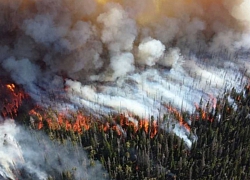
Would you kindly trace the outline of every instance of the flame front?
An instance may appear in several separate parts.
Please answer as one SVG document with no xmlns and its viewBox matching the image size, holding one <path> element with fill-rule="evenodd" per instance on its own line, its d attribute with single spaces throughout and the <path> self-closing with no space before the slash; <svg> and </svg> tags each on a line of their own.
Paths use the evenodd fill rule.
<svg viewBox="0 0 250 180">
<path fill-rule="evenodd" d="M 38 106 L 37 107 L 31 110 L 30 110 L 29 114 L 31 117 L 35 117 L 35 120 L 31 122 L 34 127 L 35 125 L 37 129 L 42 129 L 44 126 L 44 122 L 46 122 L 50 129 L 54 130 L 57 129 L 64 129 L 67 131 L 73 130 L 75 132 L 81 133 L 83 129 L 87 131 L 90 127 L 91 122 L 89 117 L 85 116 L 80 112 L 74 113 L 70 112 L 58 113 L 56 117 L 55 115 L 57 114 L 53 112 L 49 113 L 44 111 Z"/>
<path fill-rule="evenodd" d="M 159 127 L 158 126 L 158 121 L 155 120 L 141 119 L 137 116 L 124 114 L 120 114 L 113 116 L 109 116 L 107 120 L 102 120 L 104 121 L 94 119 L 89 116 L 85 116 L 83 112 L 80 111 L 76 112 L 72 112 L 68 111 L 59 113 L 53 112 L 51 113 L 38 107 L 37 109 L 32 109 L 29 114 L 36 119 L 35 125 L 37 129 L 42 129 L 44 126 L 44 122 L 48 123 L 49 128 L 54 130 L 63 128 L 67 131 L 72 131 L 76 132 L 81 133 L 86 130 L 89 130 L 94 123 L 98 123 L 98 127 L 105 132 L 112 130 L 120 136 L 125 135 L 128 129 L 133 130 L 133 132 L 137 132 L 142 129 L 147 135 L 148 133 L 152 139 L 157 135 Z M 173 115 L 174 119 L 176 119 L 182 127 L 184 127 L 188 132 L 192 131 L 190 125 L 184 120 L 183 113 L 179 111 L 175 108 L 170 105 L 165 105 L 169 113 Z M 196 111 L 199 113 L 195 115 L 194 120 L 198 120 L 200 119 L 204 120 L 213 121 L 213 120 L 209 113 L 211 111 L 207 111 L 198 105 L 196 103 Z M 216 100 L 212 97 L 212 106 L 216 106 Z"/>
<path fill-rule="evenodd" d="M 8 116 L 12 118 L 16 116 L 17 116 L 18 110 L 21 104 L 22 104 L 23 98 L 24 100 L 27 96 L 22 89 L 16 87 L 13 83 L 3 85 L 5 84 L 1 82 L 0 89 L 0 94 L 2 101 L 0 107 L 1 109 L 1 113 L 3 117 L 7 117 Z"/>
<path fill-rule="evenodd" d="M 85 116 L 82 111 L 76 112 L 68 112 L 70 111 L 58 113 L 54 112 L 47 112 L 39 107 L 32 109 L 29 113 L 33 120 L 31 123 L 38 129 L 42 129 L 45 125 L 44 122 L 48 125 L 50 129 L 54 130 L 59 129 L 63 129 L 67 131 L 73 131 L 78 133 L 82 133 L 84 131 L 89 130 L 92 125 L 98 123 L 98 127 L 105 132 L 112 130 L 116 132 L 118 136 L 123 136 L 126 131 L 129 127 L 135 132 L 142 130 L 152 138 L 157 135 L 158 131 L 158 125 L 157 121 L 150 121 L 145 119 L 137 120 L 133 117 L 122 114 L 116 115 L 118 116 L 109 117 L 109 120 L 105 122 L 106 121 L 94 120 L 89 116 Z M 132 121 L 128 119 L 134 119 Z"/>
<path fill-rule="evenodd" d="M 185 128 L 189 133 L 191 129 L 187 122 L 185 122 L 183 116 L 181 112 L 180 112 L 175 108 L 170 105 L 166 105 L 166 107 L 171 114 L 172 112 L 174 116 L 179 122 L 180 126 L 186 127 Z"/>
</svg>

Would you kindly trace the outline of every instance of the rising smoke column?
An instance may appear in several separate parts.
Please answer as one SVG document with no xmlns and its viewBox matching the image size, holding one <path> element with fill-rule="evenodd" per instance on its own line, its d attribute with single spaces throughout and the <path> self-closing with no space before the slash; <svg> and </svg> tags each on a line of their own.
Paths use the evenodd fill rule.
<svg viewBox="0 0 250 180">
<path fill-rule="evenodd" d="M 140 0 L 136 1 L 116 0 L 111 1 L 103 0 L 92 1 L 88 0 L 57 0 L 53 1 L 45 0 L 24 0 L 6 1 L 0 0 L 0 38 L 0 53 L 1 75 L 7 75 L 17 84 L 22 85 L 36 103 L 45 107 L 50 106 L 58 110 L 84 108 L 92 113 L 105 114 L 112 112 L 132 113 L 147 118 L 151 116 L 160 117 L 169 111 L 163 107 L 163 103 L 170 103 L 182 110 L 194 111 L 194 103 L 198 103 L 201 97 L 207 102 L 211 96 L 215 97 L 231 87 L 241 88 L 249 75 L 249 63 L 247 50 L 249 49 L 249 30 L 250 18 L 245 15 L 250 6 L 249 0 L 221 0 L 217 1 L 213 0 L 179 0 L 175 1 L 167 0 Z"/>
</svg>

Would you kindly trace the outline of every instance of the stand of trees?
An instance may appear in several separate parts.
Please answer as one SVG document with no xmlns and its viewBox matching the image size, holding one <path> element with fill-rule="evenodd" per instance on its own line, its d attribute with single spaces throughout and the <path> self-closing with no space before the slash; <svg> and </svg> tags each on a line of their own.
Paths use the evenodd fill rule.
<svg viewBox="0 0 250 180">
<path fill-rule="evenodd" d="M 193 144 L 190 150 L 186 145 L 184 141 L 172 133 L 168 133 L 158 125 L 158 130 L 156 135 L 152 137 L 150 132 L 153 121 L 151 121 L 147 132 L 142 128 L 136 131 L 133 126 L 128 124 L 123 126 L 124 133 L 120 134 L 114 127 L 107 130 L 100 128 L 100 121 L 93 121 L 88 131 L 83 128 L 81 133 L 72 130 L 68 130 L 63 126 L 52 130 L 44 120 L 43 130 L 49 135 L 51 139 L 63 142 L 70 139 L 73 143 L 78 144 L 87 151 L 90 159 L 91 165 L 95 166 L 95 160 L 99 160 L 108 172 L 110 179 L 136 180 L 140 179 L 144 180 L 187 179 L 205 180 L 206 179 L 229 179 L 233 180 L 242 179 L 250 179 L 250 113 L 249 109 L 250 101 L 250 89 L 247 85 L 242 92 L 236 92 L 235 88 L 229 92 L 225 92 L 224 96 L 217 99 L 217 104 L 213 109 L 209 103 L 204 105 L 201 103 L 194 113 L 183 112 L 183 117 L 191 120 L 191 130 L 190 134 L 194 134 L 199 138 Z M 73 179 L 72 173 L 62 172 L 64 179 Z M 110 122 L 113 121 L 108 118 L 103 121 Z M 53 176 L 48 179 L 53 179 Z"/>
</svg>

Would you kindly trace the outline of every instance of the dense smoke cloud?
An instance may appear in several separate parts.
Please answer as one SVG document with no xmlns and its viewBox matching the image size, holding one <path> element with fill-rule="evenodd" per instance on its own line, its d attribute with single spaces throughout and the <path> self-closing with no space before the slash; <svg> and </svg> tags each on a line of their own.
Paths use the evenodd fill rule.
<svg viewBox="0 0 250 180">
<path fill-rule="evenodd" d="M 160 117 L 168 111 L 162 104 L 167 103 L 184 110 L 193 111 L 194 103 L 198 103 L 201 97 L 206 101 L 222 93 L 227 89 L 233 87 L 240 89 L 244 84 L 250 74 L 249 67 L 248 52 L 250 45 L 250 18 L 246 15 L 250 6 L 250 0 L 193 0 L 189 1 L 177 0 L 139 0 L 135 1 L 121 0 L 93 0 L 21 0 L 8 1 L 0 0 L 0 53 L 1 75 L 8 75 L 16 83 L 22 85 L 35 102 L 43 106 L 49 106 L 61 110 L 65 108 L 83 108 L 94 113 L 105 114 L 112 112 L 128 112 L 147 118 L 151 116 Z M 56 96 L 53 100 L 49 95 L 51 93 Z"/>
<path fill-rule="evenodd" d="M 10 58 L 3 62 L 2 65 L 5 70 L 10 73 L 13 80 L 18 83 L 24 85 L 32 83 L 39 77 L 40 73 L 39 74 L 40 69 L 34 64 L 33 64 L 28 60 L 30 59 L 21 59 L 17 61 L 14 57 L 10 57 Z"/>
<path fill-rule="evenodd" d="M 234 51 L 241 48 L 247 48 L 248 42 L 246 37 L 248 32 L 248 18 L 243 14 L 250 6 L 248 1 L 241 2 L 223 1 L 179 1 L 171 2 L 167 0 L 130 2 L 126 1 L 117 1 L 110 3 L 107 1 L 91 1 L 87 0 L 81 1 L 76 0 L 71 2 L 62 0 L 50 1 L 34 1 L 24 0 L 8 2 L 1 1 L 2 43 L 3 54 L 1 60 L 5 65 L 11 56 L 12 56 L 26 65 L 22 59 L 27 58 L 30 62 L 40 66 L 45 73 L 63 73 L 74 79 L 85 80 L 98 80 L 96 76 L 91 77 L 101 71 L 101 80 L 109 79 L 110 74 L 114 73 L 113 77 L 118 77 L 134 70 L 131 66 L 135 64 L 145 64 L 151 66 L 155 64 L 165 51 L 165 47 L 174 46 L 178 47 L 182 50 L 186 49 L 196 51 L 208 48 L 213 52 L 219 51 L 223 48 L 230 51 Z M 115 69 L 114 60 L 121 61 L 123 56 L 127 56 L 130 51 L 130 58 L 125 58 L 124 62 L 127 66 L 129 70 L 122 73 L 118 73 L 120 68 Z M 10 69 L 4 65 L 4 69 Z M 133 53 L 138 50 L 138 54 Z M 103 73 L 106 74 L 103 78 Z"/>
<path fill-rule="evenodd" d="M 139 62 L 140 64 L 144 64 L 150 66 L 151 66 L 155 65 L 158 60 L 162 57 L 165 50 L 165 46 L 158 40 L 152 39 L 146 39 L 142 41 L 138 47 L 139 52 L 138 54 L 139 58 Z"/>
<path fill-rule="evenodd" d="M 213 52 L 217 52 L 224 48 L 230 51 L 236 51 L 241 48 L 248 48 L 248 27 L 250 20 L 244 13 L 250 6 L 248 1 L 191 1 L 177 1 L 173 2 L 168 0 L 128 2 L 129 1 L 117 1 L 110 3 L 107 1 L 91 1 L 87 0 L 81 1 L 76 0 L 69 2 L 64 0 L 48 1 L 34 1 L 25 0 L 8 2 L 1 1 L 1 26 L 2 46 L 1 61 L 5 64 L 12 56 L 22 63 L 26 66 L 27 62 L 21 59 L 27 58 L 30 62 L 40 66 L 45 73 L 65 73 L 68 77 L 81 80 L 98 80 L 96 76 L 89 76 L 98 74 L 98 72 L 102 71 L 101 80 L 109 79 L 110 74 L 114 73 L 114 77 L 124 76 L 124 73 L 133 71 L 134 61 L 138 64 L 145 64 L 151 66 L 155 64 L 165 51 L 164 44 L 167 48 L 171 46 L 175 46 L 183 50 L 201 51 L 207 48 Z M 128 56 L 136 56 L 123 60 L 129 70 L 122 73 L 117 72 L 121 69 L 116 67 L 113 59 L 121 60 L 128 52 L 132 53 Z M 3 66 L 8 71 L 10 68 Z M 133 53 L 138 50 L 138 54 Z M 103 78 L 103 73 L 106 74 Z"/>
<path fill-rule="evenodd" d="M 32 131 L 32 130 L 16 125 L 13 120 L 7 120 L 0 125 L 1 136 L 0 139 L 0 179 L 4 178 L 5 179 L 35 179 L 44 180 L 51 176 L 57 179 L 61 179 L 61 173 L 64 171 L 70 171 L 75 179 L 107 179 L 105 172 L 103 171 L 100 163 L 96 161 L 94 166 L 91 166 L 91 163 L 87 156 L 80 146 L 74 145 L 70 142 L 66 142 L 63 144 L 49 140 L 47 136 L 41 133 Z"/>
</svg>

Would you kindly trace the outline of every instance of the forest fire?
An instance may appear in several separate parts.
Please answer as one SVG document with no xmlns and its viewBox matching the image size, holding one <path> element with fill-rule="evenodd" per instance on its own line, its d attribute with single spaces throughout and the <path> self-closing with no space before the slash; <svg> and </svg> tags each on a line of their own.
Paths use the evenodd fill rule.
<svg viewBox="0 0 250 180">
<path fill-rule="evenodd" d="M 123 136 L 126 131 L 130 128 L 135 132 L 142 130 L 152 138 L 156 136 L 158 132 L 158 122 L 155 120 L 141 119 L 137 116 L 129 114 L 129 115 L 122 114 L 114 115 L 107 121 L 94 120 L 91 116 L 86 116 L 80 111 L 75 112 L 67 110 L 68 111 L 58 113 L 53 110 L 47 110 L 39 106 L 37 106 L 28 112 L 31 118 L 31 124 L 37 129 L 42 129 L 48 127 L 53 130 L 63 129 L 67 131 L 71 131 L 81 133 L 84 131 L 89 130 L 92 125 L 97 122 L 99 128 L 106 132 L 107 132 L 111 129 L 116 132 L 118 136 Z M 2 109 L 1 112 L 4 118 L 8 116 L 12 118 L 16 116 L 23 99 L 29 96 L 20 88 L 12 83 L 2 83 L 1 88 L 1 95 L 4 100 L 1 105 Z M 173 113 L 179 121 L 180 125 L 185 127 L 189 132 L 190 130 L 189 125 L 183 121 L 182 115 L 174 108 L 170 106 L 167 106 L 168 110 Z"/>
<path fill-rule="evenodd" d="M 126 129 L 131 126 L 135 133 L 136 132 L 141 129 L 145 131 L 148 135 L 149 133 L 151 138 L 152 138 L 157 134 L 158 130 L 158 125 L 157 121 L 153 120 L 150 122 L 149 120 L 145 119 L 141 119 L 138 117 L 133 117 L 133 115 L 127 115 L 121 114 L 115 117 L 114 116 L 114 121 L 121 127 L 124 129 Z"/>
<path fill-rule="evenodd" d="M 2 128 L 0 140 L 0 178 L 11 179 L 47 179 L 52 180 L 59 179 L 72 180 L 87 179 L 96 180 L 100 179 L 95 172 L 84 167 L 94 167 L 98 159 L 102 164 L 101 169 L 107 170 L 111 179 L 169 179 L 168 175 L 181 179 L 250 179 L 249 163 L 250 155 L 249 123 L 250 85 L 246 90 L 247 94 L 241 91 L 250 76 L 250 16 L 246 16 L 250 10 L 250 0 L 141 0 L 135 1 L 113 0 L 44 0 L 16 0 L 8 1 L 0 0 L 0 70 L 0 119 Z M 21 149 L 25 162 L 17 163 L 12 153 Z M 11 149 L 6 141 L 11 133 L 17 141 Z M 82 156 L 81 150 L 87 151 L 89 160 L 79 160 Z M 16 176 L 7 176 L 12 169 L 18 172 Z M 43 141 L 39 136 L 45 136 L 49 141 Z M 76 151 L 76 161 L 71 157 Z M 54 148 L 57 140 L 59 144 L 58 148 Z M 15 122 L 8 125 L 7 121 Z M 85 169 L 90 173 L 88 177 Z M 72 141 L 73 146 L 67 141 Z M 236 89 L 229 93 L 232 88 Z M 18 126 L 15 131 L 14 126 Z"/>
<path fill-rule="evenodd" d="M 35 128 L 39 129 L 46 128 L 46 124 L 51 130 L 57 130 L 62 129 L 68 131 L 73 131 L 79 133 L 89 130 L 91 126 L 96 125 L 105 132 L 107 132 L 111 129 L 117 133 L 117 135 L 122 136 L 127 129 L 129 128 L 136 132 L 141 129 L 145 131 L 145 133 L 149 134 L 152 139 L 158 132 L 158 126 L 157 121 L 151 121 L 144 119 L 140 120 L 140 118 L 137 123 L 128 120 L 133 117 L 128 117 L 123 114 L 121 114 L 112 117 L 107 121 L 96 120 L 89 116 L 85 116 L 83 112 L 80 111 L 76 112 L 69 112 L 71 111 L 57 113 L 57 112 L 48 111 L 44 110 L 38 106 L 30 111 L 29 114 L 32 118 L 31 123 Z"/>
<path fill-rule="evenodd" d="M 0 107 L 1 113 L 3 117 L 7 117 L 8 116 L 12 118 L 16 116 L 17 116 L 18 110 L 23 100 L 24 99 L 29 96 L 23 91 L 23 90 L 12 83 L 8 83 L 6 84 L 1 81 L 0 82 L 0 96 L 2 100 L 0 104 Z"/>
<path fill-rule="evenodd" d="M 13 92 L 14 92 L 15 88 L 15 85 L 13 84 L 7 84 L 6 87 Z"/>
<path fill-rule="evenodd" d="M 90 122 L 90 117 L 85 116 L 80 112 L 75 113 L 69 112 L 60 113 L 52 112 L 45 112 L 41 107 L 37 106 L 37 107 L 29 111 L 29 115 L 35 118 L 31 122 L 33 126 L 34 126 L 38 129 L 42 129 L 45 125 L 45 122 L 49 127 L 50 129 L 54 130 L 59 129 L 63 129 L 67 131 L 74 130 L 72 131 L 80 133 L 84 130 L 88 130 L 90 128 L 91 120 Z"/>
<path fill-rule="evenodd" d="M 187 125 L 189 124 L 185 122 L 182 114 L 175 108 L 170 105 L 165 105 L 165 106 L 169 111 L 169 112 L 173 114 L 175 118 L 179 121 L 180 126 L 186 127 L 184 128 L 189 132 L 190 132 L 190 128 L 191 129 L 189 125 Z"/>
<path fill-rule="evenodd" d="M 214 120 L 212 116 L 210 115 L 212 114 L 208 112 L 211 112 L 202 108 L 200 107 L 202 106 L 195 103 L 196 112 L 198 112 L 195 115 L 194 120 L 206 120 L 212 122 Z M 216 100 L 213 100 L 212 103 L 212 108 L 215 109 L 217 104 L 216 105 Z M 211 108 L 209 106 L 209 102 L 207 105 L 207 108 Z"/>
</svg>

